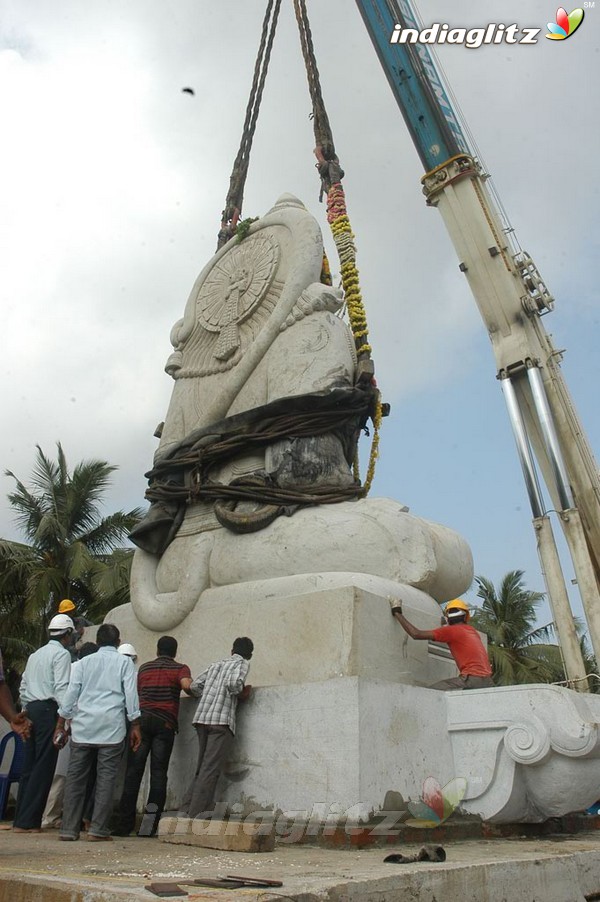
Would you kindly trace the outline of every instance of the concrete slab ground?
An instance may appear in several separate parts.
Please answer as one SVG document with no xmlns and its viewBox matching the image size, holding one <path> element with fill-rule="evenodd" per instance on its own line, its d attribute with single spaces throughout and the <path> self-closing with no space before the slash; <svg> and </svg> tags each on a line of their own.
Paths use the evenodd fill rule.
<svg viewBox="0 0 600 902">
<path fill-rule="evenodd" d="M 222 852 L 178 845 L 169 845 L 150 838 L 116 838 L 110 843 L 89 843 L 83 838 L 77 843 L 61 843 L 55 830 L 38 834 L 0 833 L 0 902 L 138 902 L 158 898 L 143 888 L 150 883 L 238 874 L 280 879 L 284 886 L 275 890 L 253 889 L 225 890 L 186 886 L 190 902 L 214 900 L 252 902 L 412 902 L 572 902 L 600 901 L 600 837 L 597 832 L 534 838 L 499 838 L 444 842 L 447 858 L 445 863 L 386 864 L 382 859 L 393 850 L 408 854 L 418 851 L 417 843 L 365 849 L 334 849 L 294 844 L 279 844 L 273 852 L 258 854 Z"/>
</svg>

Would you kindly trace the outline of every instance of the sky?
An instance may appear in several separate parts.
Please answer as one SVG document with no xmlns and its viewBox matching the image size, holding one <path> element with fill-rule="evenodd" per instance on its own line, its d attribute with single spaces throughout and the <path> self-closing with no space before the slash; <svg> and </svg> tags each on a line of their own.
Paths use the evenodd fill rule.
<svg viewBox="0 0 600 902">
<path fill-rule="evenodd" d="M 153 429 L 165 416 L 173 382 L 164 372 L 171 326 L 181 316 L 193 281 L 214 252 L 220 217 L 240 137 L 265 5 L 264 0 L 95 0 L 5 0 L 0 36 L 0 113 L 4 135 L 0 148 L 0 300 L 4 317 L 0 363 L 3 405 L 0 465 L 28 481 L 38 444 L 52 457 L 60 440 L 70 463 L 98 457 L 118 466 L 105 512 L 144 505 L 145 477 L 157 445 Z M 477 573 L 497 583 L 508 570 L 523 569 L 528 588 L 544 591 L 525 491 L 487 334 L 437 210 L 426 207 L 420 185 L 422 168 L 355 4 L 349 0 L 308 1 L 323 93 L 341 163 L 379 384 L 393 412 L 383 425 L 380 458 L 372 494 L 397 498 L 416 514 L 457 529 L 471 545 Z M 542 28 L 537 45 L 443 46 L 438 55 L 523 247 L 531 254 L 556 300 L 556 310 L 543 320 L 558 347 L 566 349 L 563 371 L 593 449 L 600 452 L 598 405 L 600 318 L 596 275 L 599 256 L 598 183 L 594 176 L 600 133 L 598 109 L 600 2 L 590 4 L 579 31 L 566 41 L 545 41 L 546 22 L 554 20 L 555 7 L 540 0 L 490 0 L 485 6 L 464 0 L 421 0 L 418 7 L 425 25 L 439 21 L 470 28 L 495 22 Z M 264 214 L 284 191 L 296 194 L 327 229 L 314 165 L 311 109 L 291 1 L 284 1 L 252 153 L 243 215 Z M 13 480 L 0 476 L 0 536 L 18 538 L 6 497 Z M 335 274 L 335 255 L 329 235 L 325 238 Z M 563 559 L 567 583 L 573 578 L 572 565 Z"/>
</svg>

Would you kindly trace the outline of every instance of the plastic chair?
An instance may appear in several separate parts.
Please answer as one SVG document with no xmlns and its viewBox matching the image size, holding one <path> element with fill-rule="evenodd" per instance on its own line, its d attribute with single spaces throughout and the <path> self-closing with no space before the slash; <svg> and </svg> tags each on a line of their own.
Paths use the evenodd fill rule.
<svg viewBox="0 0 600 902">
<path fill-rule="evenodd" d="M 0 742 L 0 769 L 3 763 L 7 746 L 10 740 L 14 740 L 14 747 L 12 761 L 8 772 L 4 774 L 0 774 L 0 820 L 4 820 L 11 784 L 20 782 L 24 760 L 24 744 L 20 737 L 13 731 L 6 734 Z"/>
</svg>

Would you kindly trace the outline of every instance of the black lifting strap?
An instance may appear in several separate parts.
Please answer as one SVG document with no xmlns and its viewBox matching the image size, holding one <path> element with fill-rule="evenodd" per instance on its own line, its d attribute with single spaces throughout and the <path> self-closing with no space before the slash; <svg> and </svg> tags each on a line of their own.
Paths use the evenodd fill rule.
<svg viewBox="0 0 600 902">
<path fill-rule="evenodd" d="M 217 251 L 232 237 L 236 230 L 241 214 L 245 184 L 247 175 L 251 148 L 270 59 L 281 4 L 281 0 L 269 0 L 263 22 L 260 44 L 255 65 L 253 81 L 246 112 L 240 147 L 234 164 L 218 237 Z"/>
</svg>

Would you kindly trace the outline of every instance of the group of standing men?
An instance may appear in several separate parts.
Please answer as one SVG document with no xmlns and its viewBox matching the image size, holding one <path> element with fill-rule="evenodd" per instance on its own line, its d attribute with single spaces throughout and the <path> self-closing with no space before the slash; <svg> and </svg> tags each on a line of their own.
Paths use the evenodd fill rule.
<svg viewBox="0 0 600 902">
<path fill-rule="evenodd" d="M 22 833 L 39 833 L 60 747 L 70 735 L 71 753 L 65 787 L 60 839 L 67 842 L 79 839 L 92 774 L 96 771 L 92 810 L 88 831 L 88 841 L 110 841 L 114 791 L 123 754 L 127 755 L 124 787 L 113 834 L 127 836 L 135 827 L 137 799 L 146 764 L 150 755 L 150 784 L 146 813 L 139 835 L 155 836 L 166 799 L 168 766 L 178 727 L 180 691 L 201 699 L 193 721 L 198 739 L 198 758 L 194 774 L 184 796 L 181 813 L 192 817 L 212 812 L 218 779 L 232 747 L 237 699 L 247 697 L 251 687 L 245 684 L 254 643 L 246 637 L 235 640 L 231 656 L 213 664 L 193 681 L 188 665 L 176 662 L 177 641 L 167 635 L 158 640 L 157 658 L 143 665 L 136 676 L 133 660 L 126 654 L 118 654 L 120 635 L 115 624 L 101 624 L 96 633 L 96 652 L 72 663 L 70 648 L 75 627 L 68 615 L 58 613 L 49 623 L 49 642 L 29 657 L 21 685 L 22 713 L 17 715 L 0 670 L 0 712 L 25 741 L 25 758 L 12 830 Z"/>
<path fill-rule="evenodd" d="M 230 656 L 211 665 L 193 681 L 189 667 L 176 661 L 177 641 L 167 635 L 158 639 L 157 658 L 142 665 L 137 676 L 131 656 L 118 653 L 120 634 L 115 624 L 101 624 L 96 635 L 97 651 L 73 663 L 70 651 L 75 627 L 69 615 L 60 612 L 49 622 L 49 642 L 29 657 L 20 688 L 23 713 L 17 715 L 4 680 L 0 656 L 0 712 L 26 742 L 25 763 L 19 787 L 13 831 L 24 833 L 39 832 L 59 750 L 70 732 L 71 754 L 66 781 L 60 837 L 63 841 L 78 840 L 92 774 L 95 767 L 95 786 L 88 835 L 89 841 L 110 841 L 114 790 L 127 739 L 126 775 L 114 835 L 128 836 L 135 828 L 137 800 L 148 756 L 150 760 L 150 789 L 140 835 L 155 836 L 166 801 L 168 767 L 178 727 L 180 692 L 200 698 L 193 722 L 199 744 L 195 771 L 183 798 L 179 812 L 188 817 L 209 816 L 213 809 L 217 783 L 234 741 L 237 701 L 248 697 L 251 687 L 246 682 L 254 645 L 247 636 L 235 639 Z M 460 670 L 459 677 L 434 685 L 440 689 L 473 689 L 492 685 L 490 661 L 477 633 L 470 625 L 468 607 L 460 598 L 446 604 L 446 625 L 430 631 L 420 630 L 404 617 L 400 601 L 391 598 L 392 614 L 412 638 L 447 642 Z"/>
</svg>

